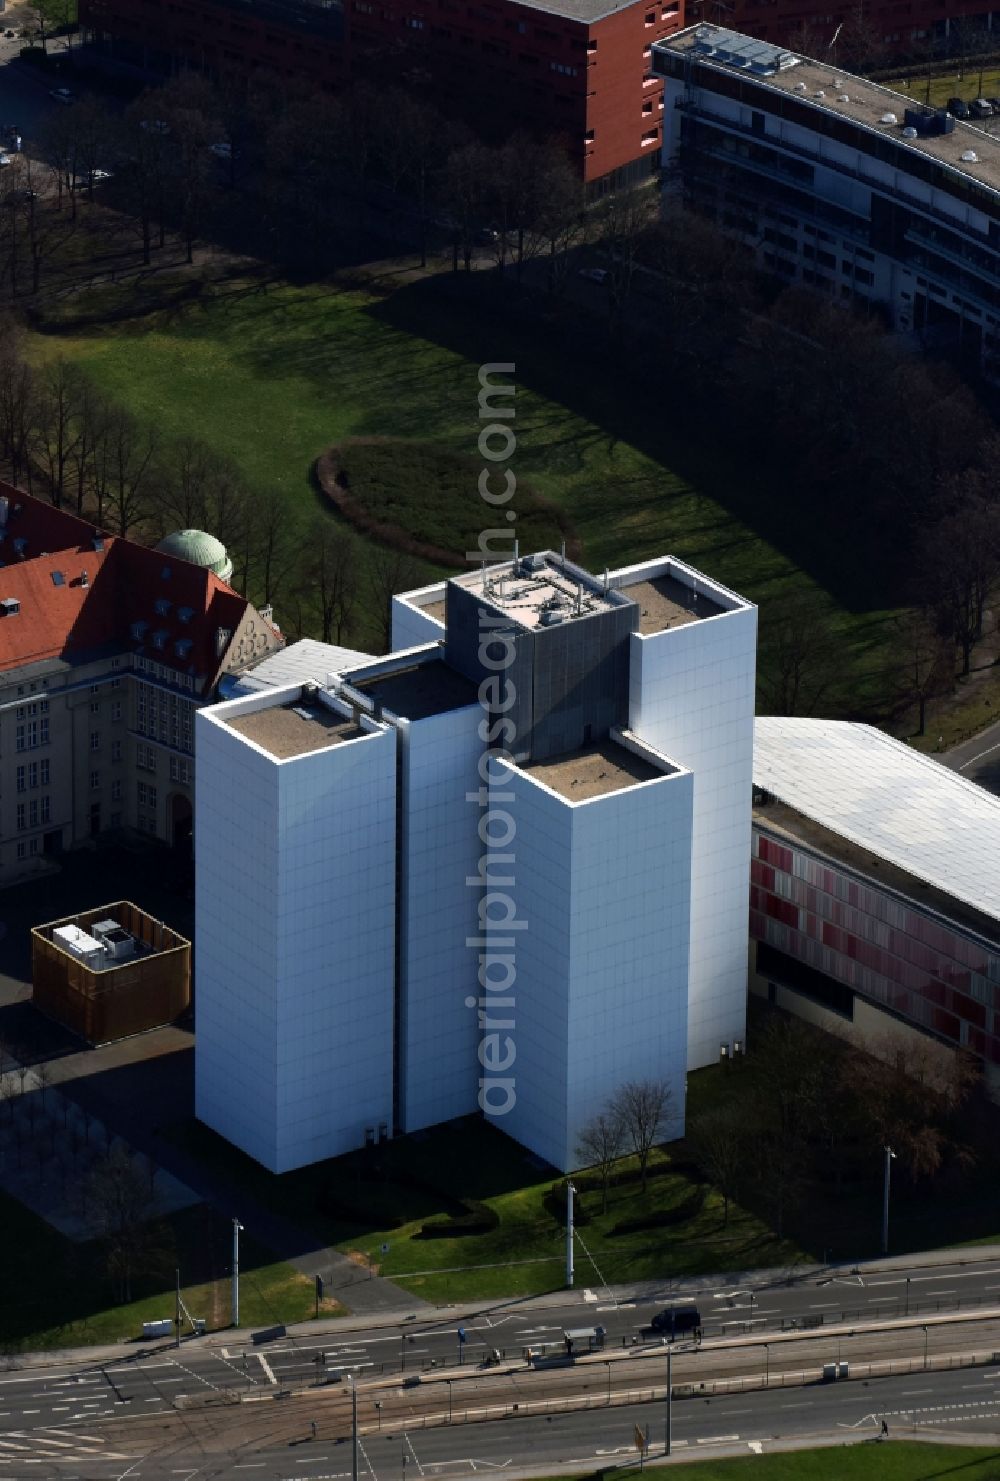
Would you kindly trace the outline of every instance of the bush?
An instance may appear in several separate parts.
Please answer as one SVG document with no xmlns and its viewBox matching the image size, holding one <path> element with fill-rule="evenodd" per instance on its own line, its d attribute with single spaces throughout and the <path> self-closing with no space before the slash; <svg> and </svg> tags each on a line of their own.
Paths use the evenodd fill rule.
<svg viewBox="0 0 1000 1481">
<path fill-rule="evenodd" d="M 700 1185 L 678 1204 L 666 1209 L 653 1210 L 620 1220 L 610 1230 L 610 1235 L 620 1235 L 682 1224 L 697 1216 L 702 1211 L 709 1191 L 706 1185 Z"/>
<path fill-rule="evenodd" d="M 423 1224 L 415 1238 L 448 1238 L 477 1235 L 493 1232 L 499 1226 L 500 1218 L 497 1212 L 484 1203 L 474 1200 L 461 1200 L 463 1213 L 435 1218 Z"/>
<path fill-rule="evenodd" d="M 566 1180 L 553 1185 L 543 1198 L 543 1206 L 558 1225 L 564 1226 L 566 1221 L 567 1205 Z M 577 1227 L 585 1227 L 592 1222 L 591 1216 L 583 1202 L 581 1194 L 585 1191 L 600 1190 L 599 1180 L 574 1176 L 573 1181 L 577 1194 L 574 1204 L 574 1222 Z"/>
</svg>

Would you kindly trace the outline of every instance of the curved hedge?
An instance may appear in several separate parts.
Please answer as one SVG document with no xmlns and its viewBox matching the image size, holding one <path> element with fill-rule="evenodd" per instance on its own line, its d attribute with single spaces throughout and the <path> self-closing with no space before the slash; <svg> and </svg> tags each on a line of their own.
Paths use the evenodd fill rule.
<svg viewBox="0 0 1000 1481">
<path fill-rule="evenodd" d="M 318 458 L 313 468 L 318 486 L 340 514 L 357 529 L 387 545 L 440 566 L 467 570 L 466 552 L 478 550 L 480 533 L 490 526 L 504 527 L 519 539 L 521 551 L 558 549 L 564 540 L 571 560 L 580 557 L 580 544 L 566 515 L 519 478 L 511 499 L 500 508 L 485 501 L 478 491 L 483 463 L 431 443 L 408 439 L 354 438 L 331 447 Z M 497 493 L 504 489 L 502 471 L 494 468 L 490 488 Z"/>
<path fill-rule="evenodd" d="M 500 1218 L 496 1211 L 480 1201 L 468 1199 L 462 1201 L 463 1213 L 437 1217 L 423 1224 L 414 1238 L 447 1238 L 485 1234 L 493 1231 L 499 1226 Z"/>
<path fill-rule="evenodd" d="M 703 1209 L 708 1193 L 707 1185 L 698 1185 L 689 1195 L 676 1205 L 666 1209 L 653 1210 L 618 1221 L 609 1231 L 610 1235 L 621 1235 L 682 1224 L 697 1216 Z"/>
</svg>

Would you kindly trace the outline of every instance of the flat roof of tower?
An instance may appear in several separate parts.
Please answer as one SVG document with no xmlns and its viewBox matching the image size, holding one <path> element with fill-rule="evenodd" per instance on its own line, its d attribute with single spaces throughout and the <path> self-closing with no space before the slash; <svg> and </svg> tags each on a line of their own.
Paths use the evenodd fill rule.
<svg viewBox="0 0 1000 1481">
<path fill-rule="evenodd" d="M 501 611 L 524 629 L 533 630 L 545 628 L 598 613 L 611 611 L 623 605 L 623 594 L 613 588 L 606 590 L 592 575 L 548 552 L 540 552 L 477 572 L 453 579 L 464 588 L 479 596 L 484 605 Z"/>
<path fill-rule="evenodd" d="M 344 718 L 324 705 L 297 700 L 289 703 L 241 713 L 224 719 L 228 726 L 281 761 L 331 747 L 345 741 L 360 738 L 368 733 L 349 719 Z"/>
<path fill-rule="evenodd" d="M 669 770 L 659 769 L 610 738 L 540 761 L 521 763 L 520 769 L 574 803 L 623 790 L 639 783 L 650 781 L 671 774 Z"/>
<path fill-rule="evenodd" d="M 640 606 L 640 622 L 639 631 L 643 634 L 651 634 L 681 626 L 713 616 L 728 610 L 703 592 L 697 591 L 668 574 L 619 588 Z"/>
<path fill-rule="evenodd" d="M 477 689 L 473 683 L 441 659 L 421 664 L 412 664 L 404 668 L 357 679 L 346 676 L 352 687 L 369 696 L 394 714 L 412 720 L 419 720 L 435 714 L 466 707 L 477 702 Z"/>
</svg>

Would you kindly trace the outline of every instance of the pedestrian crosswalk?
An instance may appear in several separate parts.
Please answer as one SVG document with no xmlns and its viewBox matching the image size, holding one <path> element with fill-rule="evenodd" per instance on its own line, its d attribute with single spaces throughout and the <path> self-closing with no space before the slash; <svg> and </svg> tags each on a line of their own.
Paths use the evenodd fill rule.
<svg viewBox="0 0 1000 1481">
<path fill-rule="evenodd" d="M 0 1441 L 0 1468 L 14 1467 L 0 1472 L 9 1476 L 15 1475 L 17 1466 L 43 1460 L 76 1462 L 89 1459 L 113 1461 L 130 1459 L 129 1454 L 109 1448 L 106 1440 L 100 1436 L 67 1431 L 61 1428 L 38 1427 L 29 1430 L 7 1431 Z"/>
</svg>

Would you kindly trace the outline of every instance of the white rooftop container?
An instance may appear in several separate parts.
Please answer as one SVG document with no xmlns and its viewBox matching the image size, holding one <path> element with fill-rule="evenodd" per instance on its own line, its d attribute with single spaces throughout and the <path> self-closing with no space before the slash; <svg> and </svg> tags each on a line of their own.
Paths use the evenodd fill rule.
<svg viewBox="0 0 1000 1481">
<path fill-rule="evenodd" d="M 100 965 L 105 957 L 105 951 L 101 942 L 82 930 L 79 926 L 73 924 L 54 928 L 52 934 L 54 942 L 75 957 L 90 966 Z"/>
</svg>

